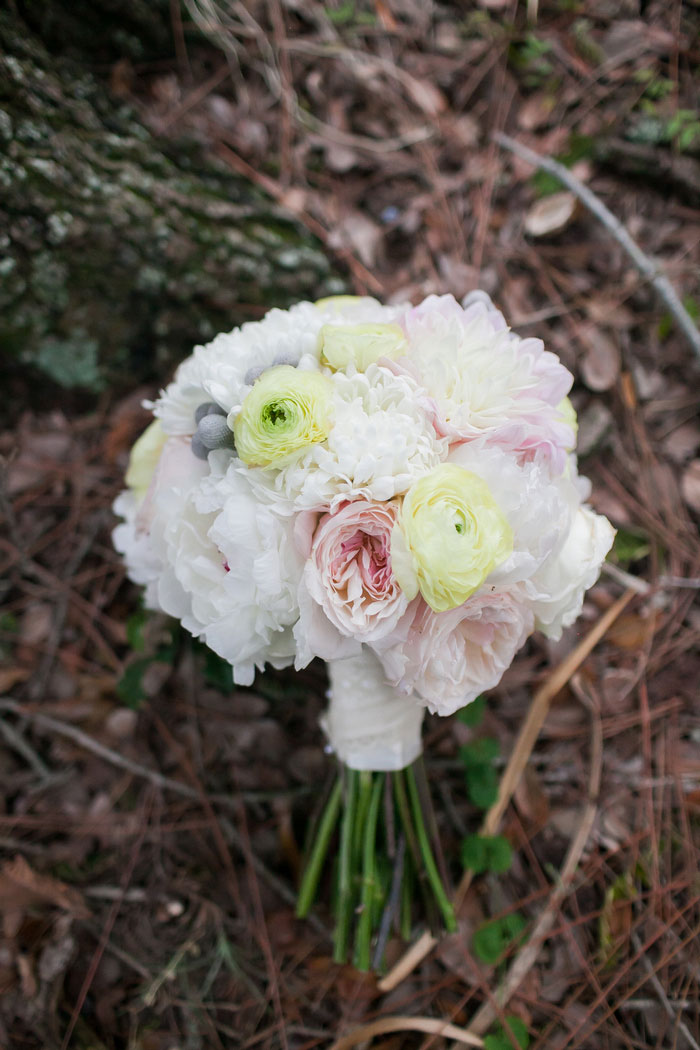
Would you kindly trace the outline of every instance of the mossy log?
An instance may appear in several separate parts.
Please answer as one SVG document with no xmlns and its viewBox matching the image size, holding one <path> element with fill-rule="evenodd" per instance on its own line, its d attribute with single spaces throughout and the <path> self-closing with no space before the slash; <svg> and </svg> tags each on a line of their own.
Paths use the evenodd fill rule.
<svg viewBox="0 0 700 1050">
<path fill-rule="evenodd" d="M 197 343 L 260 313 L 262 308 L 341 291 L 345 287 L 315 240 L 281 209 L 214 158 L 204 157 L 199 145 L 158 141 L 79 61 L 56 57 L 16 14 L 0 13 L 0 356 L 6 375 L 19 367 L 37 367 L 63 385 L 98 390 L 106 385 L 165 377 L 167 370 Z"/>
</svg>

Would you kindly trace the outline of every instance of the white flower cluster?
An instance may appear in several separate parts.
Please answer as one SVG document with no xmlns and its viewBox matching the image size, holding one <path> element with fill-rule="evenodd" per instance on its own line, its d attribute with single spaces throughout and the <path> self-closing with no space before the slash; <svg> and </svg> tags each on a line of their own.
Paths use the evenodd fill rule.
<svg viewBox="0 0 700 1050">
<path fill-rule="evenodd" d="M 194 351 L 152 407 L 156 419 L 133 448 L 126 489 L 114 506 L 123 520 L 113 535 L 132 579 L 146 587 L 146 603 L 179 618 L 187 629 L 232 664 L 235 682 L 251 684 L 256 668 L 358 657 L 369 648 L 389 686 L 438 713 L 449 714 L 496 684 L 529 634 L 536 628 L 555 638 L 576 618 L 614 537 L 610 524 L 584 505 L 588 485 L 576 475 L 575 418 L 567 397 L 573 377 L 538 339 L 519 339 L 485 297 L 464 309 L 450 296 L 430 297 L 418 306 L 384 306 L 370 298 L 341 297 L 274 311 Z"/>
</svg>

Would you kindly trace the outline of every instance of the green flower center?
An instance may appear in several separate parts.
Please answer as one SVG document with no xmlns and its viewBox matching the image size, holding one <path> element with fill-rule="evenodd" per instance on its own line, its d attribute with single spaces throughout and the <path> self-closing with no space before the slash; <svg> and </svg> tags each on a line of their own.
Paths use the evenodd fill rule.
<svg viewBox="0 0 700 1050">
<path fill-rule="evenodd" d="M 262 421 L 267 427 L 274 428 L 281 424 L 282 425 L 288 423 L 290 414 L 283 401 L 273 401 L 264 406 L 262 412 Z"/>
</svg>

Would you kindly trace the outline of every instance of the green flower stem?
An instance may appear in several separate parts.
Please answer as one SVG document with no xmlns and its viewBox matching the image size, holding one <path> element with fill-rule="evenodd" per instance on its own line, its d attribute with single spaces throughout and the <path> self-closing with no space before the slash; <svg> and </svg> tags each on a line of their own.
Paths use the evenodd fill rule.
<svg viewBox="0 0 700 1050">
<path fill-rule="evenodd" d="M 372 771 L 363 770 L 358 773 L 359 783 L 359 796 L 357 810 L 357 818 L 354 824 L 353 835 L 353 850 L 357 863 L 357 867 L 361 867 L 363 846 L 363 831 L 365 826 L 372 793 L 373 775 Z"/>
<path fill-rule="evenodd" d="M 410 856 L 407 853 L 401 891 L 400 914 L 400 919 L 399 926 L 402 939 L 407 942 L 411 940 L 412 924 L 412 915 L 411 911 L 413 882 L 413 869 Z"/>
<path fill-rule="evenodd" d="M 404 779 L 405 770 L 400 770 L 392 773 L 394 792 L 401 822 L 406 838 L 408 849 L 407 859 L 412 860 L 414 870 L 418 878 L 418 884 L 424 903 L 430 929 L 436 929 L 438 925 L 437 914 L 431 889 L 426 876 L 425 866 L 422 861 L 421 851 L 414 826 L 405 786 Z"/>
<path fill-rule="evenodd" d="M 354 908 L 354 888 L 353 839 L 360 775 L 357 771 L 347 768 L 346 772 L 346 790 L 345 803 L 341 819 L 339 858 L 337 918 L 334 936 L 334 952 L 333 957 L 335 962 L 342 963 L 346 961 L 350 927 Z"/>
<path fill-rule="evenodd" d="M 365 823 L 363 828 L 362 869 L 361 910 L 357 931 L 355 955 L 355 966 L 363 972 L 370 969 L 370 948 L 373 923 L 373 905 L 376 887 L 376 840 L 378 819 L 384 776 L 381 772 L 375 775 L 374 784 L 370 775 L 371 794 Z"/>
<path fill-rule="evenodd" d="M 416 869 L 420 871 L 420 849 L 413 825 L 403 777 L 403 769 L 392 773 L 395 797 L 401 821 L 406 838 L 409 851 L 413 859 Z"/>
<path fill-rule="evenodd" d="M 303 875 L 298 897 L 296 913 L 298 917 L 303 918 L 307 916 L 314 900 L 323 865 L 337 820 L 340 809 L 342 797 L 342 783 L 339 777 L 332 791 L 321 819 L 309 859 Z"/>
<path fill-rule="evenodd" d="M 409 792 L 414 822 L 425 870 L 436 900 L 442 914 L 446 930 L 453 933 L 458 929 L 453 907 L 447 895 L 438 871 L 430 845 L 424 822 L 418 790 L 413 769 L 409 766 L 405 771 Z"/>
<path fill-rule="evenodd" d="M 413 769 L 415 774 L 419 797 L 429 839 L 432 844 L 437 867 L 443 886 L 449 886 L 449 881 L 439 833 L 423 756 L 421 755 L 414 764 Z"/>
<path fill-rule="evenodd" d="M 392 924 L 397 926 L 402 903 L 402 893 L 406 884 L 405 864 L 406 858 L 406 844 L 405 835 L 401 834 L 393 859 L 393 867 L 388 897 L 378 924 L 378 930 L 372 964 L 372 968 L 377 971 L 381 969 L 386 946 L 391 930 Z M 391 790 L 391 778 L 387 777 L 384 785 L 389 785 Z"/>
</svg>

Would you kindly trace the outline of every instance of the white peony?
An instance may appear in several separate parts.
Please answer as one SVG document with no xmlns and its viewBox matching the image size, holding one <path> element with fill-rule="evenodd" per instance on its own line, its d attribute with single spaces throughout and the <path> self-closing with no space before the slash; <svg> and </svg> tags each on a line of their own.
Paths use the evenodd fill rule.
<svg viewBox="0 0 700 1050">
<path fill-rule="evenodd" d="M 146 586 L 145 602 L 148 608 L 163 608 L 160 596 L 160 580 L 166 568 L 167 554 L 161 535 L 163 523 L 172 517 L 178 517 L 191 494 L 195 491 L 209 468 L 192 454 L 187 439 L 175 437 L 165 441 L 145 494 L 142 486 L 126 490 L 115 501 L 114 512 L 126 520 L 113 531 L 113 541 L 117 550 L 124 556 L 129 576 L 135 582 Z"/>
<path fill-rule="evenodd" d="M 402 319 L 410 346 L 404 363 L 435 399 L 443 431 L 453 441 L 487 437 L 491 443 L 528 458 L 539 450 L 545 451 L 557 473 L 563 470 L 567 452 L 575 442 L 574 430 L 559 408 L 574 379 L 555 355 L 545 350 L 541 339 L 522 339 L 509 331 L 501 314 L 479 301 L 465 310 L 450 296 L 431 296 Z"/>
<path fill-rule="evenodd" d="M 158 609 L 155 583 L 162 570 L 162 560 L 153 548 L 148 531 L 137 524 L 139 508 L 141 501 L 135 492 L 125 489 L 113 503 L 113 513 L 124 520 L 112 530 L 112 541 L 115 548 L 124 558 L 129 578 L 135 583 L 146 587 L 145 603 L 148 608 Z"/>
<path fill-rule="evenodd" d="M 209 647 L 233 665 L 235 682 L 251 686 L 256 669 L 269 663 L 276 667 L 284 667 L 291 663 L 295 652 L 292 628 L 299 615 L 297 596 L 304 560 L 295 543 L 293 518 L 279 516 L 274 508 L 257 500 L 248 479 L 248 471 L 221 451 L 209 455 L 213 475 L 203 481 L 194 500 L 201 517 L 211 520 L 206 537 L 216 552 L 218 563 L 217 590 L 207 595 L 207 600 L 213 608 L 201 633 Z"/>
<path fill-rule="evenodd" d="M 614 541 L 615 531 L 607 519 L 586 506 L 582 506 L 577 511 L 563 541 L 528 582 L 527 591 L 538 629 L 550 638 L 559 639 L 564 628 L 570 626 L 581 612 L 585 591 L 594 584 L 600 573 L 603 562 Z"/>
</svg>

